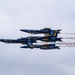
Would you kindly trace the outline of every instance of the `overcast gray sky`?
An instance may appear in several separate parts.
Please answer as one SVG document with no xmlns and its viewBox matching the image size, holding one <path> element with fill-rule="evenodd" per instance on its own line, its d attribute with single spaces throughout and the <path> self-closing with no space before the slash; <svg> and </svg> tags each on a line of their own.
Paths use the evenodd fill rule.
<svg viewBox="0 0 75 75">
<path fill-rule="evenodd" d="M 0 38 L 16 38 L 29 36 L 27 33 L 23 33 L 18 30 L 22 29 L 40 29 L 45 27 L 49 27 L 53 29 L 62 29 L 62 33 L 67 32 L 75 32 L 75 1 L 73 0 L 0 0 Z M 61 48 L 61 50 L 55 50 L 45 51 L 38 49 L 20 49 L 20 45 L 21 46 L 23 45 L 11 44 L 12 45 L 8 44 L 0 43 L 0 75 L 75 75 L 75 48 Z M 69 42 L 71 41 L 69 40 L 68 40 Z"/>
</svg>

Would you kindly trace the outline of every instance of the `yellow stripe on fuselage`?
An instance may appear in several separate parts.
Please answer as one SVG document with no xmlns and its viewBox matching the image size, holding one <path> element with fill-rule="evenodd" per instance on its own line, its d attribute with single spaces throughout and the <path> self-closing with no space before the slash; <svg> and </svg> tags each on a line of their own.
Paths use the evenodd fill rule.
<svg viewBox="0 0 75 75">
<path fill-rule="evenodd" d="M 56 34 L 55 32 L 53 36 L 56 36 Z"/>
</svg>

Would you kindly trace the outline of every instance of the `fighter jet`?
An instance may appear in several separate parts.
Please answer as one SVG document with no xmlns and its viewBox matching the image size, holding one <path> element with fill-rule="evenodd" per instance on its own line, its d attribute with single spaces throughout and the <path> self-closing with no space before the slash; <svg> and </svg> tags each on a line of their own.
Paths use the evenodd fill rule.
<svg viewBox="0 0 75 75">
<path fill-rule="evenodd" d="M 55 33 L 60 33 L 61 29 L 57 30 L 53 30 L 49 28 L 45 28 L 43 29 L 37 30 L 33 30 L 21 29 L 19 30 L 21 31 L 33 34 L 45 34 L 46 36 L 51 35 L 55 35 Z"/>
<path fill-rule="evenodd" d="M 39 48 L 45 50 L 56 49 L 60 49 L 59 46 L 55 46 L 55 44 L 47 44 L 43 45 L 33 45 L 33 48 Z M 30 48 L 27 46 L 23 46 L 20 48 Z"/>
<path fill-rule="evenodd" d="M 29 37 L 22 38 L 14 39 L 0 39 L 1 42 L 8 43 L 8 44 L 11 43 L 18 43 L 23 44 L 28 46 L 26 47 L 33 48 L 33 43 L 37 43 L 38 40 L 45 42 L 51 42 L 62 41 L 61 38 L 57 38 L 55 35 L 55 37 L 51 36 L 47 36 L 43 37 L 36 36 L 32 37 L 33 36 Z M 42 45 L 44 46 L 41 46 L 41 48 L 45 46 L 46 47 L 46 45 Z M 54 46 L 54 45 L 50 45 L 51 47 L 50 48 Z M 40 45 L 39 46 L 35 46 L 35 47 L 39 47 Z M 48 48 L 50 46 L 48 45 L 47 45 Z M 54 48 L 55 48 L 56 47 L 54 47 Z"/>
<path fill-rule="evenodd" d="M 57 34 L 56 36 L 46 36 L 42 37 L 38 36 L 32 36 L 26 37 L 15 39 L 0 39 L 1 42 L 10 43 L 15 43 L 28 44 L 29 45 L 33 43 L 37 43 L 38 40 L 45 42 L 50 42 L 63 41 L 61 39 L 63 38 L 57 38 Z"/>
<path fill-rule="evenodd" d="M 25 44 L 30 48 L 32 48 L 33 43 L 36 43 L 36 40 L 31 39 L 30 37 L 28 37 L 24 38 L 14 39 L 0 39 L 1 42 L 8 43 L 8 44 L 11 43 L 16 43 Z"/>
</svg>

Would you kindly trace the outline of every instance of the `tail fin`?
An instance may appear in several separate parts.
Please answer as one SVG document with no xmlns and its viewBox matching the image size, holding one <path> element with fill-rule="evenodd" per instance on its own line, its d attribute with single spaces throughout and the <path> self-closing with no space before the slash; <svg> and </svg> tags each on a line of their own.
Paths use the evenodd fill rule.
<svg viewBox="0 0 75 75">
<path fill-rule="evenodd" d="M 63 38 L 57 38 L 57 41 L 63 42 L 62 39 Z"/>
<path fill-rule="evenodd" d="M 60 34 L 61 29 L 57 30 L 55 30 L 55 32 Z"/>
</svg>

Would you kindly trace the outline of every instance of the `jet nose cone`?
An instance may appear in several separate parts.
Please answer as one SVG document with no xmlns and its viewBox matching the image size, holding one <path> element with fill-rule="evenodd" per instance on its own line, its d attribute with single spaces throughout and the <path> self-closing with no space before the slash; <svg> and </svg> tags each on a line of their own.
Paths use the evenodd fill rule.
<svg viewBox="0 0 75 75">
<path fill-rule="evenodd" d="M 20 29 L 20 31 L 27 32 L 29 31 L 25 29 L 26 30 Z"/>
<path fill-rule="evenodd" d="M 21 46 L 23 47 L 19 47 L 22 48 L 28 48 L 28 46 Z"/>
<path fill-rule="evenodd" d="M 5 42 L 5 40 L 4 39 L 0 39 L 0 42 Z"/>
<path fill-rule="evenodd" d="M 3 39 L 0 39 L 1 42 Z"/>
</svg>

